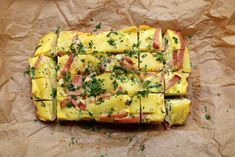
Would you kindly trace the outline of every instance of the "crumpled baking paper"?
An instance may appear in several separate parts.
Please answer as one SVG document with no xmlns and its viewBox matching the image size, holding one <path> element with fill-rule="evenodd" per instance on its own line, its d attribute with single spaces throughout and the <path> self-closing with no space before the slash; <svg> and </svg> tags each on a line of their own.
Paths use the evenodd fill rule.
<svg viewBox="0 0 235 157">
<path fill-rule="evenodd" d="M 235 40 L 235 0 L 181 0 L 177 1 L 169 0 L 80 0 L 53 0 L 46 1 L 40 0 L 0 0 L 0 129 L 0 156 L 32 156 L 36 157 L 47 156 L 65 156 L 104 157 L 108 156 L 117 157 L 139 157 L 143 156 L 150 157 L 210 157 L 230 157 L 235 156 Z M 64 123 L 59 122 L 45 123 L 35 120 L 34 107 L 30 98 L 30 80 L 28 76 L 24 76 L 24 72 L 27 66 L 27 58 L 33 55 L 34 49 L 40 37 L 50 31 L 54 31 L 59 26 L 64 30 L 74 29 L 84 32 L 91 32 L 98 22 L 102 22 L 102 29 L 98 31 L 123 28 L 132 25 L 146 24 L 152 26 L 160 25 L 164 31 L 168 28 L 176 30 L 181 29 L 186 37 L 189 45 L 193 70 L 190 79 L 190 92 L 189 96 L 192 101 L 191 112 L 185 126 L 174 127 L 168 130 L 162 125 L 121 125 L 78 122 Z"/>
</svg>

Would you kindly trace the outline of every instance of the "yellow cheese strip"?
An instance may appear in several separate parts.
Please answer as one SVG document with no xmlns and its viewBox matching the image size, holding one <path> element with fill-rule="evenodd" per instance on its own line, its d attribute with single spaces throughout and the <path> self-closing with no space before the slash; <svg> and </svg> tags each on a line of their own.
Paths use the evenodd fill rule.
<svg viewBox="0 0 235 157">
<path fill-rule="evenodd" d="M 191 102 L 189 99 L 183 98 L 181 99 L 166 99 L 165 102 L 166 111 L 167 115 L 166 114 L 165 120 L 167 121 L 170 126 L 175 125 L 180 125 L 184 124 L 186 120 L 189 113 L 189 109 Z"/>
</svg>

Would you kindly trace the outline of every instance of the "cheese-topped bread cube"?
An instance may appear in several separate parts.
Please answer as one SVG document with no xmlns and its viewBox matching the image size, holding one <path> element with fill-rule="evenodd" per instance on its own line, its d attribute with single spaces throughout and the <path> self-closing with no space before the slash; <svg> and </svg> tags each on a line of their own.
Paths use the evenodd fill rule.
<svg viewBox="0 0 235 157">
<path fill-rule="evenodd" d="M 54 121 L 56 118 L 56 101 L 33 101 L 33 102 L 35 106 L 36 110 L 35 114 L 36 113 L 37 118 L 43 121 Z"/>
<path fill-rule="evenodd" d="M 94 117 L 96 121 L 109 122 L 114 122 L 116 118 L 118 120 L 120 119 L 118 118 L 123 118 L 127 116 L 128 115 L 128 111 L 129 109 L 128 104 L 130 104 L 131 98 L 127 95 L 118 95 L 104 94 L 97 97 L 96 98 L 96 104 L 91 107 L 92 112 Z"/>
<path fill-rule="evenodd" d="M 164 74 L 165 82 L 165 95 L 170 96 L 183 96 L 187 95 L 188 87 L 188 83 L 187 78 L 188 80 L 189 75 L 188 73 L 174 72 L 167 72 Z"/>
<path fill-rule="evenodd" d="M 80 97 L 76 96 L 72 96 L 70 97 L 57 97 L 57 119 L 60 120 L 76 121 L 81 120 L 91 120 L 93 119 L 93 115 L 90 109 L 90 105 L 91 107 L 95 102 L 95 98 L 93 97 L 88 97 L 84 99 Z"/>
<path fill-rule="evenodd" d="M 144 71 L 161 71 L 163 68 L 163 61 L 164 61 L 163 57 L 163 53 L 159 52 L 160 53 L 154 53 L 144 52 L 140 54 L 140 69 Z"/>
<path fill-rule="evenodd" d="M 166 115 L 165 111 L 164 100 L 164 95 L 162 94 L 148 93 L 145 95 L 141 95 L 141 122 L 146 123 L 159 123 L 164 121 L 165 113 Z"/>
<path fill-rule="evenodd" d="M 75 44 L 78 39 L 79 32 L 75 31 L 61 31 L 60 30 L 59 35 L 57 42 L 56 50 L 58 54 L 62 55 L 67 54 L 70 50 L 71 46 L 74 46 L 72 45 L 74 42 Z M 81 51 L 85 51 L 82 46 Z"/>
<path fill-rule="evenodd" d="M 163 50 L 162 41 L 162 35 L 161 28 L 159 27 L 155 28 L 144 25 L 140 25 L 139 30 L 139 50 L 142 51 L 161 51 Z"/>
<path fill-rule="evenodd" d="M 173 50 L 166 50 L 164 53 L 166 65 L 167 70 L 168 69 L 170 69 L 174 71 L 180 71 L 190 73 L 191 71 L 191 66 L 189 54 L 188 48 L 185 47 L 185 49 Z"/>
<path fill-rule="evenodd" d="M 32 92 L 33 100 L 53 100 L 53 99 L 56 95 L 56 84 L 55 80 L 51 79 L 41 78 L 37 79 L 32 79 Z"/>
<path fill-rule="evenodd" d="M 143 90 L 154 93 L 163 93 L 164 91 L 164 78 L 163 73 L 159 72 L 160 73 L 152 72 L 142 72 L 141 71 L 140 76 L 142 87 L 143 88 L 139 91 L 143 91 Z"/>
<path fill-rule="evenodd" d="M 43 55 L 38 55 L 40 56 L 33 57 L 28 59 L 30 71 L 31 71 L 30 76 L 32 78 L 48 78 L 55 79 L 56 77 L 56 68 L 55 61 L 51 58 L 47 57 Z"/>
<path fill-rule="evenodd" d="M 168 29 L 165 34 L 163 38 L 163 42 L 164 44 L 165 50 L 174 50 L 185 49 L 186 44 L 185 41 L 182 36 L 181 31 L 176 31 L 170 30 Z"/>
<path fill-rule="evenodd" d="M 184 124 L 186 120 L 189 113 L 191 101 L 190 100 L 185 98 L 180 98 L 182 99 L 166 99 L 165 102 L 166 114 L 165 121 L 167 121 L 170 126 L 175 125 L 180 125 Z"/>
<path fill-rule="evenodd" d="M 36 47 L 34 55 L 36 56 L 40 55 L 44 55 L 52 58 L 54 57 L 56 53 L 55 52 L 57 37 L 57 35 L 53 32 L 51 32 L 42 37 L 37 45 L 37 47 Z"/>
<path fill-rule="evenodd" d="M 122 53 L 127 50 L 131 50 L 133 46 L 133 43 L 135 43 L 137 39 L 137 31 L 136 27 L 132 27 L 132 28 L 119 31 L 114 31 L 112 30 L 107 32 L 103 32 L 98 34 L 93 37 L 92 42 L 93 43 L 92 47 L 92 51 L 96 53 Z M 132 40 L 129 40 L 130 39 Z"/>
<path fill-rule="evenodd" d="M 99 66 L 100 60 L 94 56 L 90 55 L 77 55 L 75 56 L 72 54 L 68 55 L 65 55 L 61 57 L 58 57 L 58 68 L 57 77 L 62 77 L 62 75 L 64 75 L 68 72 L 72 73 L 70 74 L 86 73 L 90 73 L 99 71 Z"/>
</svg>

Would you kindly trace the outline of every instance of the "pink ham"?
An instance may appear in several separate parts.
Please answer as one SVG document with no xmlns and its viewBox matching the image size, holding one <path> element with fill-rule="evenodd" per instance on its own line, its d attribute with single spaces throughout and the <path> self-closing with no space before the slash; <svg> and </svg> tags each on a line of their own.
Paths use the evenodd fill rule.
<svg viewBox="0 0 235 157">
<path fill-rule="evenodd" d="M 156 49 L 160 49 L 160 42 L 161 32 L 161 28 L 156 28 L 155 31 L 153 39 L 153 48 Z"/>
<path fill-rule="evenodd" d="M 75 75 L 72 80 L 72 85 L 81 87 L 83 83 L 82 80 L 83 76 L 81 75 Z"/>
<path fill-rule="evenodd" d="M 34 65 L 35 70 L 37 68 L 39 64 L 42 59 L 42 58 L 41 54 L 40 57 L 39 55 Z"/>
<path fill-rule="evenodd" d="M 174 50 L 173 53 L 172 63 L 173 67 L 177 70 L 179 70 L 183 68 L 183 64 L 184 50 L 182 49 L 178 49 L 180 50 Z"/>
<path fill-rule="evenodd" d="M 69 103 L 71 99 L 69 98 L 68 98 L 64 99 L 64 100 L 60 102 L 60 107 L 63 108 Z"/>
<path fill-rule="evenodd" d="M 166 85 L 165 90 L 167 90 L 171 87 L 178 81 L 182 78 L 177 75 L 174 75 L 167 83 L 166 81 Z"/>
<path fill-rule="evenodd" d="M 112 96 L 111 93 L 105 93 L 107 94 L 102 94 L 96 97 L 97 100 L 102 99 L 107 99 L 111 97 Z"/>
<path fill-rule="evenodd" d="M 106 122 L 111 121 L 117 118 L 117 119 L 126 117 L 128 114 L 128 112 L 121 112 L 119 113 L 114 113 L 110 115 L 106 114 L 101 115 L 99 118 L 100 121 L 102 121 Z"/>
<path fill-rule="evenodd" d="M 117 118 L 114 119 L 114 122 L 121 123 L 140 123 L 140 116 L 135 116 L 137 117 L 131 117 Z"/>
<path fill-rule="evenodd" d="M 73 56 L 74 55 L 70 54 L 68 59 L 65 65 L 61 71 L 61 74 L 64 75 L 68 72 L 70 67 L 73 62 Z"/>
<path fill-rule="evenodd" d="M 86 104 L 80 101 L 78 104 L 78 106 L 80 109 L 85 111 L 86 109 Z"/>
<path fill-rule="evenodd" d="M 73 95 L 80 96 L 82 94 L 83 90 L 81 89 L 76 89 L 78 90 L 72 91 L 67 90 L 64 92 L 68 95 Z"/>
<path fill-rule="evenodd" d="M 136 70 L 136 68 L 134 62 L 129 58 L 125 56 L 124 56 L 121 61 L 120 64 L 121 66 L 128 70 Z"/>
</svg>

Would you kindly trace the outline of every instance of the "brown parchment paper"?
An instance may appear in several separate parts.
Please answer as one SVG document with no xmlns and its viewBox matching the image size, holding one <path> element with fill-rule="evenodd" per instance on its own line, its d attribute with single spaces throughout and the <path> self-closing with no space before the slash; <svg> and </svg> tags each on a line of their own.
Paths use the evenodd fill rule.
<svg viewBox="0 0 235 157">
<path fill-rule="evenodd" d="M 235 0 L 157 0 L 99 0 L 76 0 L 45 0 L 0 0 L 0 156 L 4 157 L 13 156 L 41 157 L 52 156 L 62 156 L 101 157 L 106 156 L 119 157 L 138 157 L 142 156 L 151 157 L 221 157 L 235 157 L 235 36 Z M 27 66 L 27 58 L 32 55 L 36 44 L 41 36 L 50 31 L 54 31 L 59 26 L 64 30 L 75 29 L 89 33 L 99 22 L 103 23 L 101 31 L 112 29 L 117 29 L 132 25 L 147 24 L 151 26 L 158 24 L 165 30 L 168 28 L 173 29 L 181 29 L 188 40 L 193 70 L 190 79 L 190 97 L 192 101 L 191 112 L 185 126 L 175 127 L 167 130 L 161 125 L 156 126 L 120 125 L 74 122 L 70 123 L 45 123 L 35 120 L 34 107 L 30 98 L 30 81 L 28 76 L 24 77 L 24 72 Z M 205 119 L 205 115 L 210 115 L 210 120 Z"/>
</svg>

